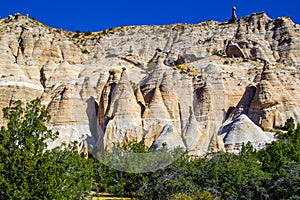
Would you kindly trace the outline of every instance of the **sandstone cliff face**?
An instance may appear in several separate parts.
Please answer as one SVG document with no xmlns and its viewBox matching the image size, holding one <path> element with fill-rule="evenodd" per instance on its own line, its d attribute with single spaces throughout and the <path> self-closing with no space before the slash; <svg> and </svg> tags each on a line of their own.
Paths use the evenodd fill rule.
<svg viewBox="0 0 300 200">
<path fill-rule="evenodd" d="M 156 26 L 121 27 L 90 34 L 82 33 L 78 34 L 49 27 L 25 16 L 15 16 L 0 20 L 0 107 L 3 108 L 19 98 L 25 102 L 39 96 L 52 115 L 50 127 L 60 131 L 60 138 L 50 146 L 78 139 L 83 135 L 94 149 L 102 150 L 109 149 L 116 143 L 134 141 L 144 141 L 147 146 L 160 149 L 165 142 L 170 148 L 181 147 L 195 155 L 201 155 L 208 152 L 225 149 L 232 151 L 243 142 L 254 141 L 257 135 L 264 137 L 262 129 L 267 130 L 283 124 L 287 118 L 292 117 L 300 123 L 300 80 L 299 68 L 300 62 L 300 27 L 292 22 L 290 18 L 284 17 L 272 20 L 264 13 L 257 13 L 239 19 L 234 23 L 210 21 L 192 25 L 183 24 Z M 249 128 L 257 131 L 248 137 L 239 133 Z M 250 124 L 246 128 L 243 124 Z"/>
<path fill-rule="evenodd" d="M 249 116 L 256 124 L 260 125 L 264 128 L 272 129 L 273 127 L 278 126 L 284 123 L 289 117 L 293 117 L 297 121 L 299 121 L 299 108 L 295 100 L 283 86 L 276 76 L 273 71 L 266 66 L 261 75 L 261 80 L 257 83 L 256 92 L 252 102 L 249 109 Z"/>
<path fill-rule="evenodd" d="M 241 149 L 244 142 L 245 145 L 245 141 L 251 141 L 252 144 L 254 148 L 259 149 L 263 148 L 265 147 L 267 143 L 271 142 L 274 138 L 272 134 L 263 132 L 260 127 L 259 127 L 252 122 L 246 115 L 242 114 L 240 116 L 228 124 L 226 124 L 223 128 L 221 133 L 224 137 L 223 139 L 226 150 L 234 152 L 239 152 Z"/>
<path fill-rule="evenodd" d="M 290 89 L 284 86 L 275 73 L 276 69 L 269 67 L 271 66 L 265 65 L 261 73 L 256 76 L 253 83 L 248 86 L 242 98 L 239 103 L 236 107 L 234 111 L 230 114 L 230 119 L 234 119 L 241 114 L 245 114 L 257 125 L 265 129 L 271 129 L 275 127 L 283 124 L 288 118 L 293 117 L 297 121 L 299 121 L 299 105 L 296 99 L 291 94 Z M 283 76 L 286 74 L 281 74 L 280 79 L 284 80 Z M 285 81 L 286 81 L 290 77 L 286 76 Z"/>
<path fill-rule="evenodd" d="M 104 117 L 103 129 L 105 133 L 103 141 L 104 143 L 104 147 L 109 149 L 114 144 L 132 141 L 141 141 L 143 132 L 142 127 L 141 113 L 141 109 L 137 102 L 132 88 L 130 84 L 126 74 L 126 70 L 124 69 L 118 82 L 109 92 L 108 97 L 108 101 L 106 106 L 102 106 L 100 103 L 99 109 L 100 113 L 104 107 L 105 114 Z"/>
</svg>

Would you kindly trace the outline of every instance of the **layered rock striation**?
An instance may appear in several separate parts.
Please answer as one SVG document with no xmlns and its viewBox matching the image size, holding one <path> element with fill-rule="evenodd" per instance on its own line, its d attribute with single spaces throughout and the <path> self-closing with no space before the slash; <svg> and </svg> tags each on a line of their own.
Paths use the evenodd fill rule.
<svg viewBox="0 0 300 200">
<path fill-rule="evenodd" d="M 197 24 L 178 24 L 162 26 L 135 26 L 121 27 L 93 33 L 75 33 L 49 27 L 29 17 L 17 15 L 0 20 L 0 108 L 11 105 L 17 99 L 27 101 L 39 96 L 52 116 L 49 126 L 60 132 L 60 138 L 49 146 L 58 145 L 85 137 L 89 144 L 89 148 L 102 151 L 110 149 L 117 143 L 126 143 L 132 141 L 143 141 L 148 147 L 160 148 L 166 143 L 170 148 L 181 147 L 194 155 L 201 155 L 213 151 L 224 150 L 235 151 L 244 143 L 249 141 L 261 146 L 273 138 L 265 132 L 283 124 L 290 116 L 300 123 L 300 86 L 300 73 L 298 67 L 300 63 L 300 26 L 293 23 L 289 17 L 283 17 L 273 20 L 264 13 L 257 13 L 237 19 L 233 23 L 208 21 Z"/>
</svg>

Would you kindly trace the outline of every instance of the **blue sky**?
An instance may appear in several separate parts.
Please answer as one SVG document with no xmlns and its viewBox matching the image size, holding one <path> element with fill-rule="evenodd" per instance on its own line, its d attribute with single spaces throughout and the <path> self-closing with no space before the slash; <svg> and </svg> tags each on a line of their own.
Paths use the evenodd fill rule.
<svg viewBox="0 0 300 200">
<path fill-rule="evenodd" d="M 300 0 L 204 0 L 112 0 L 54 0 L 2 0 L 0 8 L 0 17 L 6 17 L 10 14 L 13 14 L 18 12 L 25 15 L 27 13 L 32 17 L 50 26 L 57 28 L 74 31 L 78 30 L 83 31 L 97 31 L 124 25 L 157 25 L 177 23 L 196 23 L 208 20 L 224 21 L 229 19 L 231 15 L 231 8 L 234 4 L 237 8 L 237 13 L 238 17 L 248 15 L 255 12 L 266 11 L 269 17 L 274 19 L 280 16 L 290 16 L 294 22 L 300 24 Z"/>
</svg>

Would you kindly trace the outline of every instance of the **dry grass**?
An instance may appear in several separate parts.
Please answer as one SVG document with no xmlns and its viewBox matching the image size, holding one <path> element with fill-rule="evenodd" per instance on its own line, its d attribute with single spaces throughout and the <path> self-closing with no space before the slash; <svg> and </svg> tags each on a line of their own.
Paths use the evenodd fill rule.
<svg viewBox="0 0 300 200">
<path fill-rule="evenodd" d="M 186 64 L 177 65 L 172 68 L 180 72 L 181 73 L 182 73 L 190 75 L 194 75 L 198 74 L 198 72 L 193 66 L 186 63 Z"/>
<path fill-rule="evenodd" d="M 92 200 L 131 200 L 134 198 L 120 197 L 116 197 L 112 195 L 111 195 L 108 193 L 99 193 L 93 192 L 90 194 L 93 196 L 87 199 Z"/>
</svg>

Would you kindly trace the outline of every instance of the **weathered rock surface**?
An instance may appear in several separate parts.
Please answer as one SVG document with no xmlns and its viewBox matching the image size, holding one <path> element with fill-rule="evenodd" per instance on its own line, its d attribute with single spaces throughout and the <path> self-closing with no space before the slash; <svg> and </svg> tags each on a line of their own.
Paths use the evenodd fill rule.
<svg viewBox="0 0 300 200">
<path fill-rule="evenodd" d="M 118 82 L 115 86 L 110 92 L 108 96 L 108 103 L 106 107 L 105 114 L 105 120 L 103 125 L 103 129 L 105 133 L 103 143 L 104 141 L 104 147 L 109 149 L 114 144 L 132 141 L 141 141 L 143 132 L 142 127 L 141 113 L 141 109 L 137 102 L 132 88 L 126 74 L 126 70 L 124 69 Z M 99 109 L 102 109 L 102 106 L 100 105 Z"/>
<path fill-rule="evenodd" d="M 223 149 L 233 150 L 236 145 L 248 141 L 256 142 L 256 134 L 264 135 L 261 129 L 271 130 L 276 126 L 281 125 L 290 117 L 295 118 L 296 122 L 300 122 L 300 73 L 298 67 L 300 63 L 300 27 L 287 17 L 283 17 L 273 20 L 264 13 L 257 13 L 237 19 L 233 23 L 210 21 L 194 24 L 178 24 L 162 26 L 138 26 L 120 27 L 90 34 L 70 32 L 49 27 L 35 20 L 22 16 L 0 19 L 0 108 L 8 106 L 17 99 L 28 101 L 36 97 L 40 97 L 52 116 L 50 127 L 60 131 L 60 138 L 50 146 L 60 145 L 63 141 L 68 142 L 86 136 L 90 147 L 101 151 L 111 148 L 114 143 L 134 141 L 144 141 L 147 146 L 159 148 L 165 143 L 171 148 L 182 147 L 192 154 L 199 155 Z M 250 129 L 255 130 L 252 135 L 244 134 Z M 230 127 L 230 131 L 225 131 L 224 127 Z"/>
<path fill-rule="evenodd" d="M 257 75 L 254 81 L 254 83 L 248 86 L 241 100 L 234 110 L 230 115 L 231 119 L 234 119 L 241 114 L 245 114 L 257 125 L 265 129 L 271 129 L 275 127 L 283 124 L 287 119 L 291 117 L 298 121 L 300 116 L 299 109 L 299 104 L 297 104 L 297 100 L 293 97 L 289 91 L 282 83 L 277 77 L 275 73 L 276 69 L 272 68 L 271 70 L 270 66 L 266 65 L 263 69 L 262 73 Z"/>
<path fill-rule="evenodd" d="M 223 137 L 224 145 L 226 150 L 228 151 L 239 152 L 241 149 L 243 144 L 248 144 L 246 143 L 251 142 L 254 147 L 254 148 L 259 149 L 264 148 L 265 144 L 269 143 L 275 139 L 271 136 L 262 131 L 262 129 L 253 123 L 246 115 L 242 114 L 239 117 L 227 124 L 222 128 L 221 134 Z"/>
</svg>

